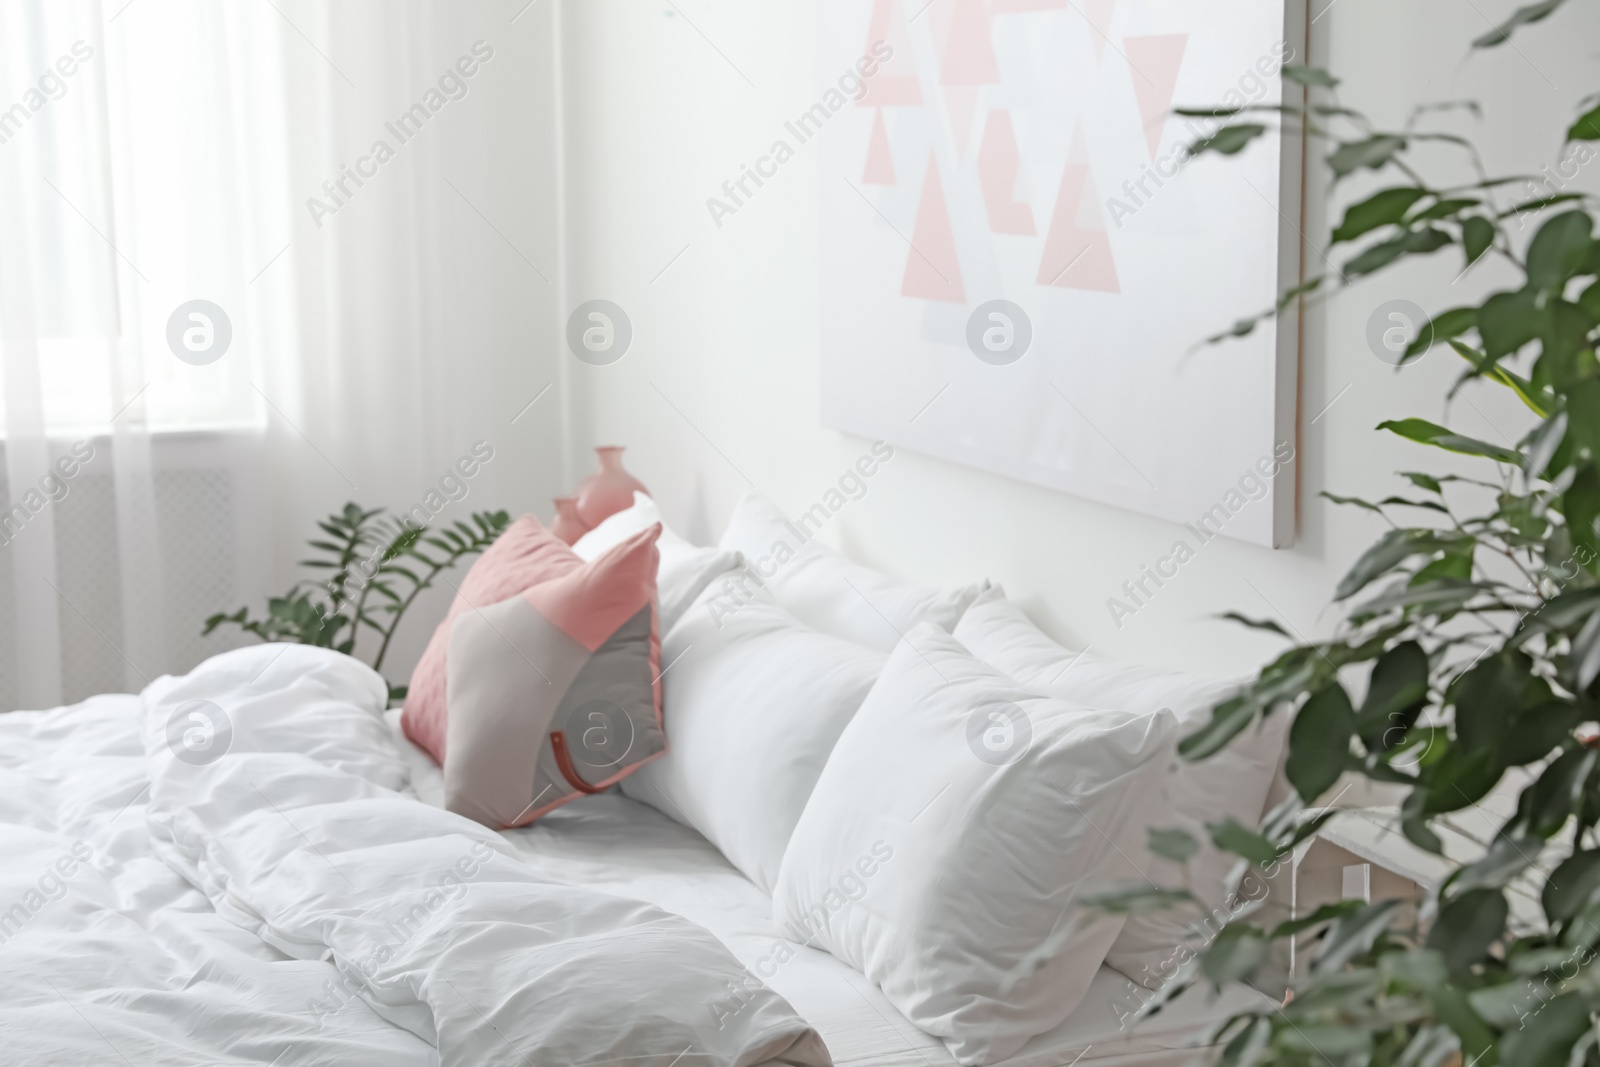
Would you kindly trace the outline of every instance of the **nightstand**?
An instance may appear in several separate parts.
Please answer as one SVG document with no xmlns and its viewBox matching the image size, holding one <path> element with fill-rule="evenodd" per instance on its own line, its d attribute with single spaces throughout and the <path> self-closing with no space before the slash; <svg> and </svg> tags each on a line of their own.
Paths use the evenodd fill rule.
<svg viewBox="0 0 1600 1067">
<path fill-rule="evenodd" d="M 1314 837 L 1302 843 L 1267 882 L 1269 893 L 1258 921 L 1272 923 L 1306 916 L 1325 904 L 1351 898 L 1371 902 L 1393 899 L 1405 901 L 1395 925 L 1403 928 L 1417 924 L 1419 908 L 1457 866 L 1482 858 L 1500 826 L 1515 812 L 1518 793 L 1531 781 L 1533 772 L 1520 770 L 1509 773 L 1497 788 L 1475 806 L 1442 816 L 1431 825 L 1443 844 L 1443 857 L 1419 848 L 1403 837 L 1398 806 L 1341 809 Z M 1506 888 L 1511 927 L 1530 929 L 1541 927 L 1544 918 L 1538 894 L 1545 878 L 1567 851 L 1562 845 L 1550 844 L 1533 865 Z M 1310 932 L 1280 947 L 1275 955 L 1269 992 L 1278 992 L 1308 967 L 1317 932 Z"/>
</svg>

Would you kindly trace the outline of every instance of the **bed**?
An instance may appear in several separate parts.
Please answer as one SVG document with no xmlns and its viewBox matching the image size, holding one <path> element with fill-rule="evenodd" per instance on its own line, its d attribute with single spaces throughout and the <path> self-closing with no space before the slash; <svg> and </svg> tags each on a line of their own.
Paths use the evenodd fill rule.
<svg viewBox="0 0 1600 1067">
<path fill-rule="evenodd" d="M 340 887 L 341 869 L 369 861 L 366 847 L 337 851 L 317 819 L 340 805 L 318 801 L 290 807 L 297 781 L 312 773 L 350 777 L 351 755 L 338 749 L 347 733 L 362 734 L 360 757 L 384 768 L 339 818 L 398 837 L 405 826 L 442 825 L 439 769 L 399 733 L 393 718 L 341 720 L 324 705 L 292 696 L 308 670 L 299 650 L 266 664 L 262 649 L 232 654 L 256 695 L 240 704 L 238 679 L 223 681 L 233 686 L 230 758 L 200 769 L 166 758 L 158 726 L 173 703 L 194 696 L 165 678 L 141 696 L 109 695 L 51 711 L 0 715 L 0 985 L 0 1029 L 9 1063 L 322 1064 L 544 1063 L 506 1023 L 532 1013 L 493 1001 L 493 981 L 460 999 L 372 1004 L 341 976 L 339 949 L 319 943 L 342 923 L 367 921 L 366 901 Z M 939 1041 L 913 1028 L 863 976 L 824 952 L 800 946 L 779 966 L 770 900 L 696 832 L 613 790 L 569 804 L 527 827 L 495 835 L 493 864 L 521 863 L 545 883 L 647 903 L 706 932 L 731 955 L 777 995 L 760 1002 L 745 984 L 728 983 L 731 1005 L 686 986 L 667 1014 L 697 1014 L 696 1041 L 745 1026 L 744 1047 L 776 1050 L 756 1061 L 693 1045 L 676 1054 L 625 1055 L 579 1035 L 571 1063 L 775 1063 L 946 1067 L 954 1062 Z M 1163 1065 L 1190 1059 L 1212 1023 L 1251 1003 L 1194 990 L 1140 1027 L 1123 1028 L 1142 991 L 1104 967 L 1078 1009 L 1056 1029 L 1031 1041 L 1007 1067 L 1063 1067 L 1068 1064 Z M 454 982 L 506 973 L 491 936 L 469 937 Z M 635 1022 L 633 1008 L 563 1004 L 599 1035 L 610 1012 L 618 1027 Z M 251 894 L 258 881 L 277 878 L 276 895 L 306 892 L 269 912 Z M 230 813 L 252 791 L 266 803 Z M 603 1000 L 609 991 L 598 987 L 569 993 Z M 660 1005 L 640 999 L 637 1014 L 661 1013 Z M 386 878 L 399 886 L 406 873 L 397 867 Z"/>
</svg>

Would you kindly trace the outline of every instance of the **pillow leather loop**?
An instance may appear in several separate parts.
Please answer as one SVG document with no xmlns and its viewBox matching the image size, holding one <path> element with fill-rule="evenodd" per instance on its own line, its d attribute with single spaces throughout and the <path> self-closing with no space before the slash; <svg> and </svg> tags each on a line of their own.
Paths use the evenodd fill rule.
<svg viewBox="0 0 1600 1067">
<path fill-rule="evenodd" d="M 579 775 L 573 762 L 562 731 L 553 731 L 549 735 L 553 755 L 558 769 L 569 784 L 578 791 L 587 794 L 597 794 L 604 791 L 603 788 L 592 786 Z"/>
</svg>

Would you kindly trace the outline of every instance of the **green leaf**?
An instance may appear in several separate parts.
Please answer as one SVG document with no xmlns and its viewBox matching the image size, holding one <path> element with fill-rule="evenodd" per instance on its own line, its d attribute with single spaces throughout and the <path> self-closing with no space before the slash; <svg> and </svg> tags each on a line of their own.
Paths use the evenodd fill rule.
<svg viewBox="0 0 1600 1067">
<path fill-rule="evenodd" d="M 1427 655 L 1416 641 L 1407 641 L 1396 645 L 1383 654 L 1372 667 L 1367 694 L 1363 702 L 1357 726 L 1369 751 L 1383 751 L 1400 744 L 1428 695 L 1429 665 Z"/>
<path fill-rule="evenodd" d="M 1450 617 L 1462 611 L 1476 597 L 1487 590 L 1477 583 L 1451 578 L 1442 579 L 1432 578 L 1433 574 L 1448 570 L 1470 568 L 1470 562 L 1463 564 L 1463 557 L 1447 556 L 1428 564 L 1410 583 L 1398 583 L 1362 604 L 1351 612 L 1351 620 L 1359 624 L 1399 609 L 1421 616 Z M 1382 731 L 1379 736 L 1387 735 L 1392 743 L 1403 743 L 1406 725 L 1397 722 L 1391 729 L 1398 732 Z"/>
<path fill-rule="evenodd" d="M 1343 900 L 1334 903 L 1323 905 L 1310 914 L 1297 919 L 1285 921 L 1273 927 L 1269 935 L 1272 941 L 1339 920 L 1362 908 L 1362 902 L 1355 900 Z"/>
<path fill-rule="evenodd" d="M 1426 352 L 1434 343 L 1455 338 L 1476 326 L 1477 309 L 1472 307 L 1461 307 L 1449 310 L 1431 319 L 1406 350 L 1402 362 L 1408 362 Z"/>
<path fill-rule="evenodd" d="M 1309 804 L 1333 786 L 1345 769 L 1351 740 L 1355 729 L 1355 715 L 1349 698 L 1342 686 L 1334 682 L 1311 697 L 1296 714 L 1290 730 L 1286 774 L 1301 799 Z"/>
<path fill-rule="evenodd" d="M 1340 496 L 1323 490 L 1319 495 L 1335 504 L 1343 506 L 1354 506 L 1382 515 L 1383 511 L 1381 507 L 1364 499 Z"/>
<path fill-rule="evenodd" d="M 1371 246 L 1345 264 L 1344 272 L 1348 277 L 1353 278 L 1370 274 L 1386 266 L 1405 255 L 1428 254 L 1454 242 L 1444 231 L 1431 227 L 1409 232 L 1386 241 Z"/>
<path fill-rule="evenodd" d="M 1504 1067 L 1563 1067 L 1567 1064 L 1569 1050 L 1590 1027 L 1590 1010 L 1583 994 L 1572 992 L 1557 996 L 1531 1015 L 1524 1028 L 1508 1032 L 1501 1043 L 1501 1062 Z"/>
<path fill-rule="evenodd" d="M 1516 10 L 1506 21 L 1472 42 L 1473 48 L 1482 49 L 1495 47 L 1508 41 L 1516 29 L 1524 25 L 1538 22 L 1552 14 L 1565 0 L 1541 0 L 1541 2 L 1526 5 Z"/>
<path fill-rule="evenodd" d="M 1443 842 L 1427 825 L 1421 816 L 1411 815 L 1402 819 L 1401 824 L 1402 833 L 1408 841 L 1427 852 L 1437 855 L 1443 855 Z"/>
<path fill-rule="evenodd" d="M 1426 946 L 1442 954 L 1453 972 L 1464 972 L 1487 956 L 1491 947 L 1503 934 L 1508 913 L 1508 907 L 1503 893 L 1498 889 L 1482 888 L 1463 893 L 1442 907 L 1427 937 Z"/>
<path fill-rule="evenodd" d="M 1547 840 L 1562 828 L 1581 802 L 1584 790 L 1595 764 L 1596 751 L 1588 748 L 1577 748 L 1568 751 L 1545 768 L 1533 785 L 1526 787 L 1519 798 L 1515 823 L 1519 833 Z"/>
<path fill-rule="evenodd" d="M 1199 851 L 1200 845 L 1190 833 L 1180 829 L 1159 829 L 1151 828 L 1148 834 L 1148 847 L 1152 853 L 1179 863 L 1186 863 Z"/>
<path fill-rule="evenodd" d="M 1547 601 L 1524 619 L 1521 629 L 1521 633 L 1538 634 L 1571 629 L 1578 626 L 1600 607 L 1600 587 L 1589 587 L 1560 593 Z"/>
<path fill-rule="evenodd" d="M 1370 1054 L 1373 1036 L 1366 1028 L 1330 1024 L 1301 1024 L 1282 1033 L 1279 1038 L 1282 1046 L 1302 1054 L 1290 1062 L 1324 1062 L 1320 1057 L 1329 1057 L 1325 1062 L 1366 1063 Z"/>
<path fill-rule="evenodd" d="M 1585 195 L 1578 193 L 1560 193 L 1517 203 L 1505 210 L 1498 213 L 1497 218 L 1504 219 L 1538 213 L 1549 207 L 1564 203 L 1569 203 L 1583 200 Z"/>
<path fill-rule="evenodd" d="M 1179 753 L 1185 760 L 1194 761 L 1205 759 L 1226 747 L 1229 741 L 1253 721 L 1259 708 L 1243 695 L 1231 699 L 1213 709 L 1212 718 L 1205 726 L 1184 738 L 1179 745 Z"/>
<path fill-rule="evenodd" d="M 1472 216 L 1463 220 L 1463 242 L 1467 266 L 1479 260 L 1492 246 L 1497 233 L 1493 222 L 1480 216 Z"/>
<path fill-rule="evenodd" d="M 1279 858 L 1281 852 L 1262 835 L 1243 826 L 1231 818 L 1209 826 L 1213 843 L 1219 849 L 1242 857 L 1260 866 L 1270 864 Z"/>
<path fill-rule="evenodd" d="M 1381 656 L 1373 667 L 1362 704 L 1362 720 L 1387 721 L 1389 717 L 1427 699 L 1427 655 L 1416 641 L 1402 641 Z"/>
<path fill-rule="evenodd" d="M 1479 309 L 1477 325 L 1486 356 L 1493 360 L 1516 352 L 1538 337 L 1542 316 L 1535 300 L 1535 294 L 1530 288 L 1513 292 L 1494 293 Z"/>
<path fill-rule="evenodd" d="M 1461 548 L 1460 538 L 1440 534 L 1436 531 L 1400 528 L 1388 531 L 1360 557 L 1336 588 L 1335 595 L 1336 600 L 1345 600 L 1410 558 Z"/>
<path fill-rule="evenodd" d="M 1434 221 L 1451 217 L 1468 208 L 1478 206 L 1482 201 L 1472 198 L 1443 198 L 1421 211 L 1411 216 L 1406 220 L 1408 224 L 1426 221 Z"/>
<path fill-rule="evenodd" d="M 1566 529 L 1576 548 L 1584 549 L 1593 555 L 1600 555 L 1600 547 L 1595 534 L 1595 523 L 1600 517 L 1600 476 L 1592 463 L 1585 463 L 1578 468 L 1562 498 L 1561 509 L 1567 520 Z"/>
<path fill-rule="evenodd" d="M 1471 550 L 1460 553 L 1449 553 L 1427 564 L 1414 575 L 1409 585 L 1418 590 L 1429 585 L 1447 586 L 1452 585 L 1459 587 L 1465 592 L 1481 588 L 1489 592 L 1488 587 L 1481 587 L 1470 581 L 1473 559 Z M 1443 587 L 1438 592 L 1444 592 Z"/>
<path fill-rule="evenodd" d="M 1115 914 L 1128 914 L 1146 912 L 1168 912 L 1181 905 L 1200 905 L 1199 901 L 1186 890 L 1165 889 L 1151 885 L 1118 890 L 1091 895 L 1085 898 L 1085 905 Z"/>
<path fill-rule="evenodd" d="M 1450 688 L 1449 697 L 1454 701 L 1457 738 L 1463 750 L 1494 749 L 1514 722 L 1507 712 L 1516 706 L 1531 678 L 1532 660 L 1521 652 L 1504 651 L 1483 659 L 1457 678 Z"/>
<path fill-rule="evenodd" d="M 1456 871 L 1446 883 L 1460 892 L 1481 887 L 1503 888 L 1533 864 L 1534 857 L 1543 846 L 1543 839 L 1518 836 L 1499 836 L 1493 840 L 1484 856 L 1475 862 Z M 1480 797 L 1473 797 L 1471 801 L 1457 806 L 1466 808 Z"/>
<path fill-rule="evenodd" d="M 1260 620 L 1252 619 L 1239 613 L 1230 611 L 1222 613 L 1217 617 L 1232 621 L 1249 628 L 1262 630 L 1273 633 L 1290 640 L 1290 634 L 1283 629 L 1277 622 L 1270 620 Z"/>
<path fill-rule="evenodd" d="M 1370 949 L 1378 937 L 1387 929 L 1400 902 L 1396 900 L 1389 900 L 1365 906 L 1338 920 L 1325 937 L 1320 951 L 1313 964 L 1313 974 L 1323 975 L 1340 970 L 1351 960 Z"/>
<path fill-rule="evenodd" d="M 1543 700 L 1520 712 L 1516 718 L 1516 728 L 1508 733 L 1501 755 L 1501 762 L 1508 766 L 1521 766 L 1542 760 L 1554 749 L 1567 740 L 1585 717 L 1583 710 L 1576 704 L 1561 700 Z M 1529 695 L 1524 693 L 1524 702 L 1529 703 Z"/>
<path fill-rule="evenodd" d="M 1189 156 L 1198 156 L 1208 152 L 1216 152 L 1223 155 L 1236 155 L 1255 139 L 1266 132 L 1267 126 L 1255 123 L 1241 123 L 1223 127 L 1211 136 L 1199 139 L 1189 146 Z"/>
<path fill-rule="evenodd" d="M 1530 285 L 1545 290 L 1558 290 L 1581 269 L 1588 255 L 1593 231 L 1593 221 L 1587 212 L 1580 210 L 1563 213 L 1551 219 L 1540 228 L 1529 247 L 1526 258 L 1526 268 Z"/>
<path fill-rule="evenodd" d="M 1389 420 L 1379 424 L 1377 429 L 1386 429 L 1408 439 L 1462 454 L 1482 456 L 1504 463 L 1520 465 L 1522 461 L 1521 453 L 1476 439 L 1456 434 L 1446 428 L 1419 418 L 1409 418 L 1400 420 Z"/>
<path fill-rule="evenodd" d="M 1600 107 L 1596 107 L 1578 119 L 1569 130 L 1567 135 L 1569 141 L 1587 141 L 1600 140 Z"/>
<path fill-rule="evenodd" d="M 1416 202 L 1429 194 L 1427 189 L 1415 187 L 1398 187 L 1383 190 L 1352 206 L 1346 211 L 1343 222 L 1333 233 L 1333 243 L 1337 244 L 1354 240 L 1384 225 L 1398 224 Z"/>
<path fill-rule="evenodd" d="M 1436 477 L 1418 472 L 1400 472 L 1400 476 L 1405 477 L 1416 486 L 1442 496 L 1442 484 Z"/>
<path fill-rule="evenodd" d="M 1600 886 L 1600 849 L 1574 852 L 1554 870 L 1546 881 L 1541 894 L 1543 910 L 1551 923 L 1565 922 L 1576 916 Z"/>
<path fill-rule="evenodd" d="M 1577 635 L 1573 637 L 1569 656 L 1579 692 L 1587 691 L 1600 673 L 1600 610 L 1591 615 Z"/>
<path fill-rule="evenodd" d="M 1231 923 L 1222 929 L 1201 957 L 1200 968 L 1219 990 L 1226 986 L 1249 978 L 1265 956 L 1267 943 L 1260 928 L 1240 923 Z"/>
<path fill-rule="evenodd" d="M 1440 1025 L 1421 1026 L 1412 1037 L 1394 1067 L 1442 1067 L 1450 1060 L 1456 1058 L 1460 1047 L 1460 1040 L 1448 1027 Z"/>
<path fill-rule="evenodd" d="M 1396 135 L 1382 134 L 1359 141 L 1344 143 L 1328 157 L 1328 163 L 1339 179 L 1363 168 L 1378 170 L 1385 165 L 1399 152 L 1405 149 L 1407 143 L 1405 138 Z"/>
<path fill-rule="evenodd" d="M 1272 1028 L 1270 1020 L 1263 1016 L 1256 1016 L 1251 1018 L 1248 1024 L 1227 1043 L 1215 1067 L 1252 1067 L 1261 1062 L 1271 1040 Z"/>
<path fill-rule="evenodd" d="M 1525 460 L 1523 468 L 1525 475 L 1531 479 L 1543 475 L 1566 437 L 1568 418 L 1566 411 L 1560 411 L 1543 422 L 1528 436 L 1524 449 Z"/>
<path fill-rule="evenodd" d="M 1339 84 L 1339 80 L 1323 69 L 1303 64 L 1287 63 L 1281 69 L 1282 76 L 1290 81 L 1307 87 L 1334 88 Z"/>
<path fill-rule="evenodd" d="M 1600 320 L 1600 280 L 1588 286 L 1578 298 L 1578 305 L 1593 318 Z"/>
</svg>

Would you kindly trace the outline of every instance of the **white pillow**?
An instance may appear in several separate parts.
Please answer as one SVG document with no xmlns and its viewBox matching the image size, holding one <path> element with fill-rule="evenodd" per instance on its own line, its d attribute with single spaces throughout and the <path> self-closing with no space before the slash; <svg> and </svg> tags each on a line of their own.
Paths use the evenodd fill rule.
<svg viewBox="0 0 1600 1067">
<path fill-rule="evenodd" d="M 1035 695 L 971 656 L 955 639 L 931 623 L 917 626 L 892 653 L 877 683 L 836 744 L 791 839 L 774 892 L 774 914 L 788 937 L 823 947 L 866 974 L 913 1024 L 940 1038 L 961 1064 L 988 1064 L 1012 1055 L 1032 1037 L 1055 1027 L 1077 1007 L 1124 921 L 1080 907 L 1087 895 L 1143 883 L 1140 871 L 1124 857 L 1136 854 L 1150 824 L 1149 797 L 1176 726 L 1172 717 L 1092 710 Z"/>
<path fill-rule="evenodd" d="M 720 542 L 722 548 L 741 553 L 753 585 L 764 585 L 776 602 L 812 628 L 887 652 L 917 624 L 928 621 L 950 631 L 987 582 L 946 590 L 900 579 L 854 562 L 812 538 L 821 524 L 808 514 L 791 523 L 773 504 L 751 492 L 740 501 Z M 738 603 L 736 598 L 727 598 L 724 607 Z"/>
<path fill-rule="evenodd" d="M 1138 983 L 1154 989 L 1171 976 L 1196 939 L 1195 925 L 1203 919 L 1212 934 L 1226 922 L 1228 901 L 1235 888 L 1236 858 L 1213 847 L 1206 825 L 1231 817 L 1248 828 L 1257 824 L 1282 753 L 1290 716 L 1276 714 L 1209 759 L 1196 763 L 1183 762 L 1174 751 L 1160 786 L 1164 813 L 1156 825 L 1183 829 L 1202 845 L 1186 873 L 1181 866 L 1147 853 L 1147 842 L 1139 842 L 1153 881 L 1162 886 L 1186 885 L 1207 906 L 1207 916 L 1197 916 L 1192 909 L 1141 913 L 1130 916 L 1106 962 Z M 1239 691 L 1243 682 L 1207 679 L 1159 668 L 1118 665 L 1064 648 L 1042 633 L 997 587 L 980 596 L 956 627 L 955 634 L 978 658 L 1041 693 L 1082 704 L 1148 714 L 1169 708 L 1179 721 L 1178 740 L 1211 720 L 1211 709 Z"/>
<path fill-rule="evenodd" d="M 714 548 L 703 548 L 692 545 L 667 527 L 655 502 L 646 494 L 636 491 L 632 506 L 608 517 L 573 544 L 572 549 L 583 561 L 593 560 L 615 545 L 658 523 L 663 527 L 657 542 L 660 559 L 657 580 L 657 590 L 661 631 L 666 633 L 712 579 L 740 566 L 736 553 Z"/>
<path fill-rule="evenodd" d="M 662 645 L 664 721 L 669 740 L 668 753 L 623 781 L 623 792 L 700 831 L 758 886 L 770 893 L 791 834 L 833 746 L 880 673 L 886 654 L 811 629 L 764 597 L 753 598 L 729 616 L 713 616 L 705 607 L 712 593 L 709 589 L 668 633 Z"/>
</svg>

